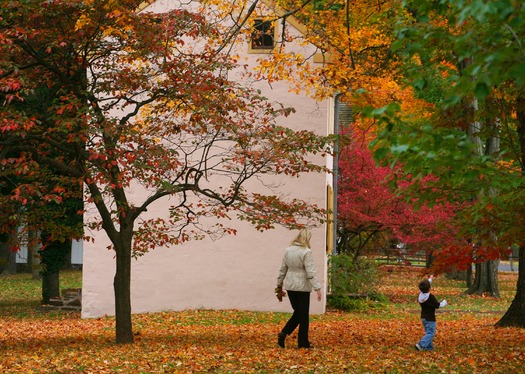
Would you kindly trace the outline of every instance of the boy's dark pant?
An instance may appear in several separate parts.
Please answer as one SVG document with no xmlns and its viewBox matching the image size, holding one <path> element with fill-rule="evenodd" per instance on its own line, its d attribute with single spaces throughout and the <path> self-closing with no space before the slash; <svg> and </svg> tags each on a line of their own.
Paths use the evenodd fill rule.
<svg viewBox="0 0 525 374">
<path fill-rule="evenodd" d="M 309 323 L 309 316 L 310 294 L 309 292 L 292 291 L 287 291 L 290 302 L 294 312 L 283 329 L 282 332 L 289 336 L 294 331 L 297 326 L 299 326 L 298 337 L 298 347 L 308 348 L 310 345 L 308 337 Z"/>
</svg>

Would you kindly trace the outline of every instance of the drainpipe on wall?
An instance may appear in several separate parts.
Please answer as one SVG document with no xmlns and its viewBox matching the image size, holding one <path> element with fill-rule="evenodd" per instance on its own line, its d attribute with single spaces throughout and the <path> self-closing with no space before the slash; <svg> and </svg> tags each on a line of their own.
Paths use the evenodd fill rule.
<svg viewBox="0 0 525 374">
<path fill-rule="evenodd" d="M 346 126 L 350 126 L 352 121 L 352 108 L 348 103 L 340 102 L 340 97 L 344 95 L 341 93 L 337 93 L 334 97 L 334 134 L 340 134 L 340 128 Z M 333 240 L 334 242 L 332 254 L 336 254 L 337 242 L 337 220 L 338 206 L 337 202 L 338 190 L 338 182 L 339 172 L 338 168 L 339 150 L 339 146 L 336 142 L 334 149 L 335 154 L 334 158 L 333 171 L 333 215 L 334 219 L 333 228 Z"/>
<path fill-rule="evenodd" d="M 339 171 L 338 173 L 339 146 L 337 141 L 334 146 L 333 171 L 333 178 L 332 182 L 333 190 L 333 225 L 332 223 L 333 231 L 333 243 L 332 254 L 334 255 L 338 252 L 336 251 L 337 245 L 337 216 L 338 212 L 337 209 L 338 183 L 338 179 Z M 339 99 L 342 94 L 338 93 L 334 97 L 334 130 L 333 128 L 334 135 L 339 135 L 339 114 L 340 110 L 339 105 Z"/>
</svg>

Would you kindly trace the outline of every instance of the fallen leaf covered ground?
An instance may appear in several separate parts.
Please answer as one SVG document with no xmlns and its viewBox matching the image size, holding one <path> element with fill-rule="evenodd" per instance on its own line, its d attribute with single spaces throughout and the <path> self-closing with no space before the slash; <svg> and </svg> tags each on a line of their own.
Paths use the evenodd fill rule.
<svg viewBox="0 0 525 374">
<path fill-rule="evenodd" d="M 135 315 L 133 320 L 136 340 L 133 345 L 115 345 L 114 340 L 114 319 L 110 317 L 97 319 L 80 319 L 79 313 L 49 313 L 35 312 L 33 302 L 9 304 L 7 288 L 10 279 L 0 278 L 0 372 L 5 373 L 346 373 L 525 373 L 525 329 L 493 327 L 512 300 L 517 274 L 500 273 L 501 299 L 462 296 L 463 282 L 446 280 L 443 276 L 436 279 L 433 291 L 439 298 L 445 297 L 451 304 L 438 315 L 438 332 L 435 340 L 436 350 L 432 352 L 417 352 L 413 347 L 423 333 L 419 318 L 419 308 L 415 300 L 417 293 L 418 269 L 398 268 L 390 272 L 382 271 L 382 290 L 392 302 L 383 308 L 364 313 L 345 313 L 330 311 L 324 315 L 311 317 L 311 339 L 316 348 L 309 350 L 296 349 L 296 335 L 288 336 L 286 349 L 278 348 L 275 336 L 290 315 L 283 313 L 263 313 L 239 311 L 216 311 L 202 310 Z"/>
</svg>

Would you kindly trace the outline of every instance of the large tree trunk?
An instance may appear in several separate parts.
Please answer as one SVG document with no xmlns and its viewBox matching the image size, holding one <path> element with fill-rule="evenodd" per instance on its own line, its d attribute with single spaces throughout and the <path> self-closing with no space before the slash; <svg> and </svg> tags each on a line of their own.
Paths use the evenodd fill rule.
<svg viewBox="0 0 525 374">
<path fill-rule="evenodd" d="M 495 297 L 499 297 L 498 274 L 499 260 L 480 263 L 475 265 L 476 269 L 474 282 L 465 293 L 469 294 L 484 295 L 489 295 Z M 477 156 L 490 155 L 496 154 L 500 149 L 500 141 L 498 133 L 499 122 L 496 120 L 487 124 L 492 131 L 487 139 L 485 149 L 484 148 L 480 137 L 480 133 L 482 128 L 482 123 L 478 121 L 472 121 L 469 125 L 467 130 L 469 137 L 476 145 L 475 152 Z M 472 99 L 470 106 L 475 114 L 478 110 L 478 103 L 476 99 Z M 480 193 L 487 193 L 491 196 L 496 196 L 498 191 L 490 187 L 488 191 L 480 191 Z M 490 233 L 495 243 L 497 242 L 496 234 Z"/>
<path fill-rule="evenodd" d="M 44 272 L 42 276 L 42 304 L 49 304 L 51 298 L 56 298 L 60 297 L 60 283 L 59 278 L 60 280 L 59 274 L 60 275 L 59 271 L 55 271 L 51 272 Z"/>
<path fill-rule="evenodd" d="M 430 268 L 432 265 L 434 260 L 433 256 L 433 252 L 431 251 L 430 251 L 426 253 L 426 262 L 425 264 L 426 268 Z"/>
<path fill-rule="evenodd" d="M 28 258 L 31 257 L 31 265 L 32 279 L 41 279 L 42 276 L 41 271 L 41 257 L 38 253 L 39 249 L 38 230 L 36 226 L 31 226 L 28 230 Z"/>
<path fill-rule="evenodd" d="M 492 261 L 488 261 L 474 265 L 476 269 L 475 273 L 474 284 L 465 292 L 466 294 L 483 295 L 488 295 L 494 297 L 500 297 L 498 285 L 498 272 L 499 260 Z"/>
<path fill-rule="evenodd" d="M 42 272 L 42 304 L 48 304 L 51 298 L 56 298 L 60 297 L 60 287 L 59 280 L 60 270 L 64 263 L 68 252 L 71 251 L 71 241 L 53 241 L 49 242 L 47 233 L 42 235 L 45 246 L 39 252 L 41 256 Z"/>
<path fill-rule="evenodd" d="M 518 276 L 517 287 L 515 297 L 506 313 L 504 315 L 496 324 L 498 326 L 508 326 L 525 327 L 525 245 L 521 245 L 518 254 Z M 519 95 L 517 99 L 517 126 L 518 138 L 520 146 L 520 158 L 522 170 L 521 171 L 521 177 L 525 176 L 525 95 Z"/>
<path fill-rule="evenodd" d="M 3 271 L 8 261 L 9 253 L 9 248 L 6 242 L 0 241 L 0 273 Z"/>
<path fill-rule="evenodd" d="M 132 228 L 121 227 L 119 236 L 120 242 L 115 244 L 116 258 L 116 271 L 114 279 L 115 308 L 116 324 L 116 343 L 133 343 L 133 336 L 131 314 L 131 298 L 130 294 L 131 272 L 131 258 Z"/>
<path fill-rule="evenodd" d="M 9 252 L 6 258 L 6 263 L 4 269 L 0 275 L 3 276 L 9 275 L 13 275 L 17 273 L 16 264 L 16 252 L 9 250 Z"/>
<path fill-rule="evenodd" d="M 464 281 L 467 281 L 467 271 L 465 270 L 458 270 L 455 267 L 449 271 L 445 274 L 446 278 L 449 279 Z"/>
<path fill-rule="evenodd" d="M 467 268 L 466 275 L 466 287 L 468 288 L 472 287 L 473 282 L 472 279 L 472 264 L 469 264 L 469 267 Z"/>
<path fill-rule="evenodd" d="M 460 271 L 455 268 L 445 274 L 447 278 L 447 279 L 451 279 L 465 281 L 467 289 L 469 289 L 473 286 L 472 273 L 472 264 L 469 264 L 469 265 L 466 270 L 464 270 Z"/>
<path fill-rule="evenodd" d="M 502 318 L 496 323 L 496 326 L 509 327 L 507 326 L 525 327 L 525 246 L 520 246 L 518 255 L 519 261 L 517 288 L 515 296 L 509 308 Z"/>
<path fill-rule="evenodd" d="M 16 262 L 16 253 L 12 249 L 13 244 L 18 242 L 18 234 L 16 229 L 9 231 L 7 243 L 1 243 L 3 247 L 5 255 L 5 263 L 3 271 L 0 275 L 3 276 L 9 275 L 13 275 L 17 273 Z"/>
</svg>

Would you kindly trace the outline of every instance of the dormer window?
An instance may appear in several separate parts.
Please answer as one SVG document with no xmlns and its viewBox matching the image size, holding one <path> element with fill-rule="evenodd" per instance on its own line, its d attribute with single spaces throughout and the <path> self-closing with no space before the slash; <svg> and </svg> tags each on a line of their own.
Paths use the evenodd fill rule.
<svg viewBox="0 0 525 374">
<path fill-rule="evenodd" d="M 251 36 L 251 44 L 250 49 L 256 52 L 262 52 L 270 50 L 274 48 L 275 34 L 275 30 L 273 22 L 268 20 L 260 19 L 255 19 L 253 29 Z"/>
</svg>

